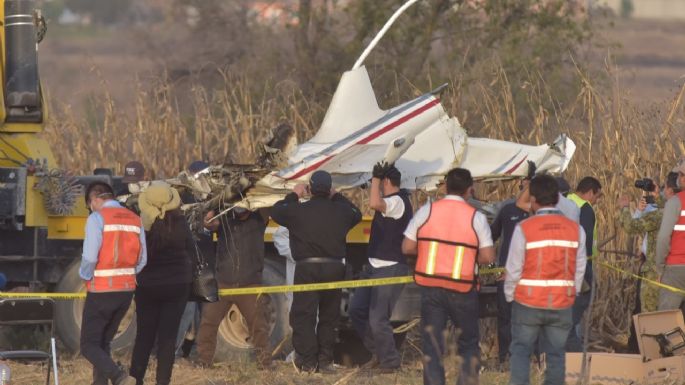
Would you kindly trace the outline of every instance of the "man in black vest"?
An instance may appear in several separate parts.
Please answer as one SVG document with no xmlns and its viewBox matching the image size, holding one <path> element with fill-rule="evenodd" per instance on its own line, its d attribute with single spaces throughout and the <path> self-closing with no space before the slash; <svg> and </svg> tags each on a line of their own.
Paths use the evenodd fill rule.
<svg viewBox="0 0 685 385">
<path fill-rule="evenodd" d="M 408 275 L 408 267 L 401 249 L 404 230 L 412 217 L 413 212 L 408 192 L 400 189 L 401 172 L 393 166 L 380 163 L 374 167 L 370 193 L 370 206 L 375 212 L 371 229 L 368 251 L 368 263 L 363 269 L 360 279 L 383 278 Z M 372 368 L 377 366 L 380 372 L 393 372 L 400 367 L 401 359 L 395 344 L 390 318 L 395 305 L 403 288 L 403 284 L 357 288 L 352 298 L 349 312 L 352 324 L 365 346 L 374 356 L 367 366 Z"/>
</svg>

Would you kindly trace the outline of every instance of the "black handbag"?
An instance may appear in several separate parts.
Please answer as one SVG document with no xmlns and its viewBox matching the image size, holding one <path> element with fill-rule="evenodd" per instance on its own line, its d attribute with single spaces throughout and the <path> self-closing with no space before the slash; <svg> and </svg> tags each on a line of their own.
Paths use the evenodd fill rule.
<svg viewBox="0 0 685 385">
<path fill-rule="evenodd" d="M 192 287 L 189 301 L 204 302 L 217 302 L 219 299 L 218 290 L 218 286 L 213 269 L 205 260 L 200 250 L 194 237 L 192 237 L 195 248 L 195 254 L 196 256 L 193 271 L 193 276 Z"/>
</svg>

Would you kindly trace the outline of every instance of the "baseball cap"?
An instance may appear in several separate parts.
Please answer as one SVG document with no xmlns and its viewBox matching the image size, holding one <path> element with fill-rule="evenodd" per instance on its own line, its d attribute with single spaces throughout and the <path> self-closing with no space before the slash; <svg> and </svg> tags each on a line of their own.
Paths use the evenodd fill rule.
<svg viewBox="0 0 685 385">
<path fill-rule="evenodd" d="M 189 171 L 194 174 L 195 174 L 209 167 L 209 163 L 206 162 L 201 160 L 197 160 L 193 162 L 188 166 L 188 171 Z"/>
<path fill-rule="evenodd" d="M 332 179 L 331 175 L 327 172 L 322 170 L 318 170 L 311 175 L 310 180 L 310 186 L 312 193 L 329 193 L 331 189 L 332 185 Z"/>
<path fill-rule="evenodd" d="M 685 174 L 685 158 L 681 158 L 676 164 L 676 166 L 671 170 L 672 172 L 681 173 Z"/>
<path fill-rule="evenodd" d="M 124 175 L 122 181 L 124 183 L 133 183 L 138 182 L 144 179 L 145 169 L 141 162 L 135 161 L 131 161 L 126 164 L 124 168 Z"/>
</svg>

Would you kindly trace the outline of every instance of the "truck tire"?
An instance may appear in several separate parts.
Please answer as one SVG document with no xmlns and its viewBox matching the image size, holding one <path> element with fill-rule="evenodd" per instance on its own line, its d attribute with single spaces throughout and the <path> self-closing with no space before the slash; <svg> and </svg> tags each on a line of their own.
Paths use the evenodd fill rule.
<svg viewBox="0 0 685 385">
<path fill-rule="evenodd" d="M 70 352 L 77 354 L 80 350 L 80 337 L 82 314 L 85 300 L 57 300 L 55 310 L 55 323 L 56 331 L 61 341 Z M 112 351 L 130 350 L 133 345 L 136 333 L 135 310 L 135 306 L 133 302 L 120 326 L 119 331 L 112 342 Z M 68 268 L 56 288 L 56 292 L 84 292 L 85 288 L 78 272 L 80 265 L 80 260 L 75 260 Z"/>
<path fill-rule="evenodd" d="M 249 332 L 245 321 L 238 308 L 234 304 L 229 311 L 220 326 L 217 335 L 217 344 L 214 361 L 218 362 L 227 361 L 248 361 L 253 352 L 252 345 L 248 342 Z M 289 328 L 287 301 L 284 293 L 269 294 L 271 306 L 269 323 L 271 331 L 270 338 L 270 346 L 272 350 L 284 342 L 290 333 Z M 277 262 L 265 259 L 262 282 L 266 286 L 283 285 L 285 281 L 284 266 Z"/>
</svg>

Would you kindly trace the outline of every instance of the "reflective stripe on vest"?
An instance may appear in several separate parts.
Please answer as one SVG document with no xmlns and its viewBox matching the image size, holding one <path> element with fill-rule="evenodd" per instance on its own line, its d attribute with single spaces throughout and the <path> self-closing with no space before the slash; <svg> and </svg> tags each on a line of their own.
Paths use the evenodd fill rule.
<svg viewBox="0 0 685 385">
<path fill-rule="evenodd" d="M 577 223 L 556 212 L 535 215 L 519 223 L 526 242 L 526 247 L 521 276 L 516 285 L 514 296 L 516 301 L 526 306 L 545 309 L 558 309 L 567 308 L 573 305 L 576 293 L 575 286 L 576 259 L 580 237 L 580 228 Z"/>
<path fill-rule="evenodd" d="M 135 275 L 135 268 L 122 268 L 120 269 L 110 269 L 94 270 L 94 277 L 111 277 L 118 276 Z"/>
<path fill-rule="evenodd" d="M 578 241 L 554 240 L 542 240 L 544 241 L 539 241 L 526 243 L 526 250 L 553 246 L 573 248 L 578 248 Z"/>
<path fill-rule="evenodd" d="M 125 225 L 115 224 L 108 224 L 110 225 L 105 225 L 103 229 L 103 232 L 112 232 L 116 231 L 127 232 L 132 232 L 138 234 L 140 234 L 141 229 L 140 226 Z"/>
<path fill-rule="evenodd" d="M 141 246 L 140 242 L 141 222 L 140 218 L 128 209 L 121 207 L 104 207 L 98 211 L 104 221 L 102 237 L 102 242 L 98 256 L 98 260 L 93 275 L 93 279 L 87 282 L 86 287 L 88 291 L 95 292 L 134 291 L 136 286 L 135 270 L 140 254 Z"/>
<path fill-rule="evenodd" d="M 592 235 L 593 236 L 592 251 L 592 257 L 595 257 L 599 256 L 598 243 L 598 228 L 597 221 L 595 218 L 595 222 Z M 580 208 L 587 203 L 592 209 L 592 205 L 587 201 L 583 199 L 573 192 L 572 194 L 567 195 L 567 199 L 569 199 L 572 201 Z M 593 211 L 594 213 L 594 208 Z"/>
<path fill-rule="evenodd" d="M 526 279 L 522 279 L 518 281 L 518 285 L 540 287 L 573 287 L 575 284 L 575 282 L 571 280 L 540 280 Z"/>
<path fill-rule="evenodd" d="M 670 248 L 669 254 L 667 256 L 665 261 L 666 265 L 685 265 L 685 208 L 685 192 L 679 192 L 676 196 L 680 200 L 681 208 L 680 215 L 674 227 L 671 235 Z"/>
<path fill-rule="evenodd" d="M 417 284 L 423 286 L 440 287 L 460 292 L 469 292 L 477 282 L 477 268 L 476 259 L 478 247 L 478 238 L 473 227 L 473 220 L 476 210 L 466 202 L 452 199 L 443 199 L 431 204 L 429 217 L 417 232 L 418 255 L 414 278 Z"/>
</svg>

